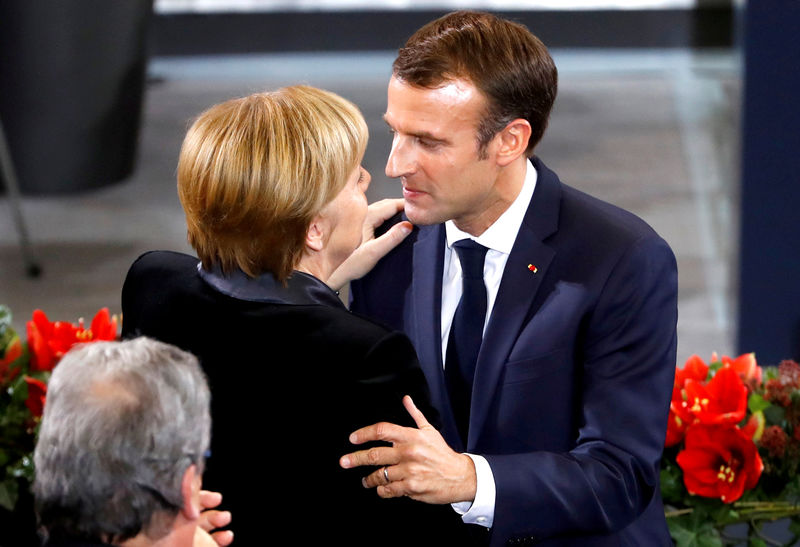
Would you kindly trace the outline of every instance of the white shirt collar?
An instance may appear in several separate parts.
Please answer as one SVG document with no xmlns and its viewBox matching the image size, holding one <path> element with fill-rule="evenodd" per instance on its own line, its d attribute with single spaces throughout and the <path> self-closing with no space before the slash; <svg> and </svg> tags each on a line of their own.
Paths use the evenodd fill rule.
<svg viewBox="0 0 800 547">
<path fill-rule="evenodd" d="M 447 247 L 451 248 L 454 242 L 469 238 L 488 248 L 509 255 L 533 195 L 537 179 L 537 171 L 528 160 L 526 166 L 526 171 L 523 185 L 518 195 L 512 203 L 491 226 L 478 237 L 474 237 L 469 234 L 458 229 L 452 220 L 445 221 L 446 241 Z"/>
</svg>

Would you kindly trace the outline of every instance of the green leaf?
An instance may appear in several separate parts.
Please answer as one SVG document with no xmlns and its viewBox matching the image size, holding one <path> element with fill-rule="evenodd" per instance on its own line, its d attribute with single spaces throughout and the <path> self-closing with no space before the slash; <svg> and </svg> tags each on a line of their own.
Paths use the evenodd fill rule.
<svg viewBox="0 0 800 547">
<path fill-rule="evenodd" d="M 765 384 L 768 380 L 777 378 L 779 376 L 778 367 L 774 366 L 768 367 L 762 367 L 763 380 Z"/>
<path fill-rule="evenodd" d="M 721 526 L 738 522 L 741 520 L 740 513 L 727 504 L 724 504 L 712 513 L 712 517 L 715 523 Z"/>
<path fill-rule="evenodd" d="M 768 547 L 767 543 L 763 540 L 761 538 L 755 537 L 750 537 L 748 541 L 748 547 Z"/>
<path fill-rule="evenodd" d="M 800 536 L 800 522 L 798 521 L 798 517 L 790 518 L 789 531 L 794 535 L 793 540 Z"/>
<path fill-rule="evenodd" d="M 0 303 L 0 335 L 2 335 L 5 327 L 10 326 L 12 319 L 12 315 L 10 309 L 6 306 Z"/>
<path fill-rule="evenodd" d="M 4 508 L 10 511 L 14 510 L 18 497 L 18 486 L 16 480 L 7 480 L 0 482 L 0 507 Z"/>
<path fill-rule="evenodd" d="M 680 471 L 677 467 L 671 466 L 660 471 L 660 481 L 662 497 L 666 502 L 670 503 L 679 504 L 682 500 L 685 494 L 685 490 Z"/>
<path fill-rule="evenodd" d="M 697 543 L 698 547 L 723 547 L 723 542 L 718 534 L 715 536 L 697 536 Z"/>
<path fill-rule="evenodd" d="M 16 332 L 11 326 L 11 314 L 5 306 L 0 305 L 0 357 L 4 357 L 7 346 L 13 341 L 16 336 Z"/>
<path fill-rule="evenodd" d="M 676 547 L 688 547 L 697 544 L 692 542 L 694 542 L 696 538 L 696 534 L 678 522 L 677 519 L 668 519 L 667 521 L 671 537 L 675 542 Z"/>
<path fill-rule="evenodd" d="M 780 425 L 784 422 L 785 416 L 785 408 L 775 405 L 770 405 L 763 411 L 768 425 Z"/>
<path fill-rule="evenodd" d="M 723 543 L 718 530 L 700 514 L 695 513 L 679 518 L 671 519 L 667 519 L 669 530 L 672 537 L 675 542 L 676 547 L 722 547 Z"/>
<path fill-rule="evenodd" d="M 748 408 L 752 414 L 764 410 L 769 407 L 771 403 L 765 400 L 762 395 L 756 393 L 752 393 L 748 400 Z"/>
</svg>

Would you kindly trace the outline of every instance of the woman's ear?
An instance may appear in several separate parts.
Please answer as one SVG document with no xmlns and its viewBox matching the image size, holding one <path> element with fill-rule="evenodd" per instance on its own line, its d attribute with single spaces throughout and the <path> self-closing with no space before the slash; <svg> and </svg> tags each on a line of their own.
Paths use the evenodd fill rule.
<svg viewBox="0 0 800 547">
<path fill-rule="evenodd" d="M 323 219 L 319 214 L 312 221 L 308 228 L 305 242 L 307 247 L 312 250 L 318 252 L 323 250 L 325 243 L 325 223 Z"/>
<path fill-rule="evenodd" d="M 499 145 L 496 158 L 499 165 L 504 166 L 509 164 L 525 153 L 529 142 L 532 131 L 530 123 L 526 120 L 520 118 L 512 121 L 502 130 L 496 136 L 499 140 Z"/>
</svg>

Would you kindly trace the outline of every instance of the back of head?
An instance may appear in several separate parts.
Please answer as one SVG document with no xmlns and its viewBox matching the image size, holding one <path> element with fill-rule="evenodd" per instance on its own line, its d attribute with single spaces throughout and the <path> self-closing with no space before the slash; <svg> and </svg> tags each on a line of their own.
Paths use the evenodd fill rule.
<svg viewBox="0 0 800 547">
<path fill-rule="evenodd" d="M 482 148 L 513 119 L 522 118 L 531 124 L 532 132 L 526 153 L 529 157 L 544 134 L 557 92 L 557 69 L 545 45 L 524 26 L 487 13 L 457 10 L 425 25 L 409 38 L 393 63 L 393 75 L 407 84 L 425 88 L 436 88 L 454 79 L 464 79 L 474 84 L 487 98 L 488 108 L 479 128 L 479 142 Z"/>
<path fill-rule="evenodd" d="M 201 473 L 210 438 L 209 391 L 197 361 L 192 355 L 167 344 L 144 338 L 123 342 L 98 342 L 77 347 L 66 355 L 55 369 L 49 383 L 47 399 L 35 454 L 34 496 L 41 527 L 51 539 L 78 539 L 117 542 L 131 538 L 142 532 L 154 539 L 165 535 L 182 505 L 181 481 L 187 468 L 194 463 Z"/>
<path fill-rule="evenodd" d="M 227 273 L 237 268 L 254 277 L 269 271 L 282 281 L 289 275 L 301 256 L 307 229 L 315 215 L 338 194 L 363 156 L 368 136 L 366 123 L 356 107 L 338 95 L 308 86 L 292 86 L 268 93 L 260 93 L 218 104 L 200 115 L 188 131 L 181 150 L 178 168 L 178 193 L 186 215 L 189 241 L 207 269 L 217 266 Z"/>
</svg>

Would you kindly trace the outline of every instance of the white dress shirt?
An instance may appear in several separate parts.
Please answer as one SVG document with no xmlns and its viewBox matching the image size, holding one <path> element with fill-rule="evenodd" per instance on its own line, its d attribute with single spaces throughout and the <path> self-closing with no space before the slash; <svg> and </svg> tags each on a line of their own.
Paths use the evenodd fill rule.
<svg viewBox="0 0 800 547">
<path fill-rule="evenodd" d="M 483 276 L 487 291 L 487 313 L 484 325 L 484 333 L 493 309 L 506 263 L 533 195 L 538 173 L 528 161 L 523 185 L 518 195 L 505 212 L 487 229 L 480 236 L 475 237 L 458 229 L 452 220 L 445 222 L 446 240 L 442 289 L 441 328 L 442 362 L 446 361 L 447 344 L 454 315 L 462 294 L 461 266 L 457 255 L 452 248 L 453 243 L 467 238 L 472 239 L 488 249 L 485 259 Z M 485 458 L 479 455 L 467 454 L 474 462 L 477 475 L 477 489 L 474 501 L 451 504 L 461 516 L 464 522 L 492 527 L 496 494 L 493 474 L 489 465 Z"/>
</svg>

